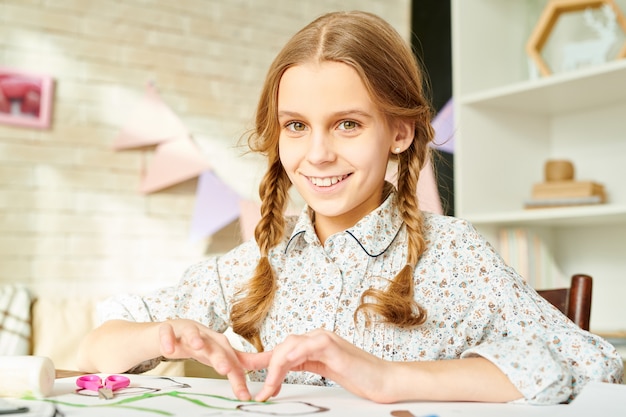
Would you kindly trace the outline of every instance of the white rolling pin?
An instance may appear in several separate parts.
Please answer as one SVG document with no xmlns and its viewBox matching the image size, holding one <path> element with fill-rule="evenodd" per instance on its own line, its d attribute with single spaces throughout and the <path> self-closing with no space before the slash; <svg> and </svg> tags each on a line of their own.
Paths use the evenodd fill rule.
<svg viewBox="0 0 626 417">
<path fill-rule="evenodd" d="M 53 363 L 50 358 L 39 356 L 0 356 L 0 397 L 20 398 L 27 397 L 34 397 L 39 398 L 46 397 L 52 393 L 55 379 L 55 368 Z"/>
</svg>

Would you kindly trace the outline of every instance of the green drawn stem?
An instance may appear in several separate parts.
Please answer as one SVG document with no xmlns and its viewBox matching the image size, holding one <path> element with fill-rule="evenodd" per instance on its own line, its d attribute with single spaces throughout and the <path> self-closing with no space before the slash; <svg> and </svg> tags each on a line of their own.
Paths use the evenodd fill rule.
<svg viewBox="0 0 626 417">
<path fill-rule="evenodd" d="M 127 404 L 147 399 L 165 396 L 169 396 L 185 400 L 202 407 L 220 410 L 234 411 L 237 408 L 218 407 L 207 404 L 198 399 L 188 398 L 187 395 L 200 396 L 209 397 L 226 401 L 240 403 L 245 402 L 238 400 L 218 395 L 199 393 L 182 393 L 178 391 L 170 391 L 159 393 L 147 393 L 131 397 L 112 403 L 95 404 L 91 405 L 87 404 L 79 404 L 70 402 L 51 399 L 44 399 L 44 401 L 53 403 L 59 405 L 82 408 L 91 407 L 117 407 L 132 410 L 149 412 L 166 416 L 173 416 L 174 414 L 166 411 L 143 407 L 131 406 Z M 26 397 L 23 399 L 32 400 L 40 400 L 33 397 Z M 266 404 L 271 404 L 271 402 L 266 402 Z M 252 404 L 256 401 L 250 401 Z"/>
</svg>

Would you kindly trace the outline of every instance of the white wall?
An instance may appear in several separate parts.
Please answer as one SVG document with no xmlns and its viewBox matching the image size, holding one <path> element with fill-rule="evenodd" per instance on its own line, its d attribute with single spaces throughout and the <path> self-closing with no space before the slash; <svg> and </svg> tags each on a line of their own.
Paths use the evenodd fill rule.
<svg viewBox="0 0 626 417">
<path fill-rule="evenodd" d="M 234 145 L 251 124 L 258 95 L 268 65 L 284 42 L 298 29 L 323 12 L 341 9 L 363 9 L 382 15 L 409 39 L 410 27 L 410 0 L 148 0 L 0 0 L 0 66 L 53 76 L 56 84 L 52 127 L 46 131 L 0 125 L 0 283 L 26 283 L 36 294 L 103 295 L 125 291 L 141 291 L 176 282 L 186 266 L 202 258 L 209 247 L 222 249 L 237 238 L 236 226 L 218 234 L 220 242 L 189 243 L 188 236 L 195 195 L 195 181 L 189 181 L 149 196 L 138 193 L 141 175 L 150 159 L 150 151 L 113 152 L 112 143 L 147 82 L 154 81 L 163 99 L 189 128 L 219 176 L 244 197 L 255 198 L 261 169 L 254 158 L 241 158 Z"/>
</svg>

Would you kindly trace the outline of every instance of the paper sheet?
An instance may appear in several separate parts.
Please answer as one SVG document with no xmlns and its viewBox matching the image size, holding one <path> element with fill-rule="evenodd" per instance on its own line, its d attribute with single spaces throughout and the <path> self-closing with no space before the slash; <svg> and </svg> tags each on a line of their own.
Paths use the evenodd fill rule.
<svg viewBox="0 0 626 417">
<path fill-rule="evenodd" d="M 164 379 L 156 376 L 131 375 L 131 387 L 117 393 L 115 399 L 109 401 L 100 399 L 96 396 L 81 395 L 75 391 L 75 377 L 57 380 L 53 396 L 43 400 L 21 400 L 16 402 L 30 407 L 30 412 L 21 416 L 36 416 L 49 415 L 54 405 L 67 416 L 122 416 L 126 417 L 175 416 L 273 416 L 289 415 L 331 417 L 341 416 L 378 417 L 391 416 L 393 412 L 406 411 L 417 417 L 433 416 L 440 417 L 476 416 L 489 417 L 544 416 L 548 417 L 601 415 L 616 416 L 624 415 L 626 408 L 626 386 L 597 383 L 589 383 L 576 400 L 569 405 L 537 406 L 509 404 L 413 402 L 396 404 L 377 404 L 355 396 L 340 388 L 293 385 L 284 385 L 278 397 L 267 403 L 243 402 L 234 399 L 229 383 L 225 380 L 177 377 Z M 252 395 L 260 389 L 261 383 L 249 383 Z M 190 385 L 184 388 L 183 383 Z"/>
</svg>

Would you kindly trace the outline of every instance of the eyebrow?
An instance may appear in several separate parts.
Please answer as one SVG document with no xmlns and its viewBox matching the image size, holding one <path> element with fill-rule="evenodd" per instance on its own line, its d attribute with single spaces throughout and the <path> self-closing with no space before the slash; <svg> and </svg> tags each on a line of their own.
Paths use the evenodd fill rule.
<svg viewBox="0 0 626 417">
<path fill-rule="evenodd" d="M 343 117 L 351 115 L 358 115 L 362 117 L 369 118 L 373 118 L 372 114 L 361 110 L 355 109 L 348 109 L 350 110 L 345 110 L 334 113 L 332 113 L 332 117 Z M 282 110 L 278 111 L 278 118 L 285 117 L 291 117 L 300 118 L 304 117 L 300 113 L 286 110 Z"/>
</svg>

